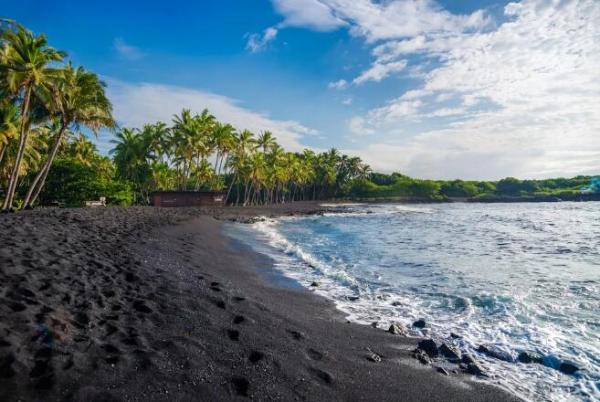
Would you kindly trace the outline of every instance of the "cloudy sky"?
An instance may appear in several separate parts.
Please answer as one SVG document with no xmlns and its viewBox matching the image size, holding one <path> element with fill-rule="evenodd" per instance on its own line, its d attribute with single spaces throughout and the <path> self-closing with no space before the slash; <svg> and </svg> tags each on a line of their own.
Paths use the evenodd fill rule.
<svg viewBox="0 0 600 402">
<path fill-rule="evenodd" d="M 206 107 L 221 119 L 244 129 L 273 131 L 284 146 L 294 150 L 309 146 L 318 150 L 333 147 L 363 157 L 376 171 L 399 172 L 422 178 L 496 179 L 507 176 L 535 178 L 600 173 L 600 0 L 446 1 L 410 0 L 206 0 L 192 6 L 188 1 L 148 2 L 142 7 L 121 1 L 92 2 L 28 0 L 4 4 L 2 12 L 38 32 L 45 32 L 53 45 L 67 51 L 73 61 L 99 73 L 105 79 L 120 125 L 137 126 L 158 120 L 167 121 L 184 106 L 198 111 Z M 104 132 L 97 141 L 101 150 L 108 151 L 110 134 Z"/>
</svg>

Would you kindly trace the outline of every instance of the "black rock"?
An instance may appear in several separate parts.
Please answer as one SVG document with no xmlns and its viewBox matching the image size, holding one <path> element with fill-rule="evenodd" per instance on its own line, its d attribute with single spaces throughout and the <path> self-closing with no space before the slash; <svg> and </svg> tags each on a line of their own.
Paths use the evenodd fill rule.
<svg viewBox="0 0 600 402">
<path fill-rule="evenodd" d="M 469 364 L 475 362 L 474 358 L 469 354 L 463 354 L 461 360 L 462 362 L 468 365 Z"/>
<path fill-rule="evenodd" d="M 437 345 L 435 341 L 431 339 L 424 339 L 418 343 L 418 349 L 422 350 L 423 351 L 430 357 L 437 357 L 439 353 Z"/>
<path fill-rule="evenodd" d="M 558 369 L 560 371 L 565 374 L 571 375 L 578 371 L 580 369 L 576 365 L 570 362 L 565 362 L 561 363 Z"/>
<path fill-rule="evenodd" d="M 391 324 L 388 330 L 389 333 L 397 335 L 401 335 L 406 336 L 407 334 L 407 330 L 403 327 L 397 324 Z"/>
<path fill-rule="evenodd" d="M 423 328 L 427 325 L 426 324 L 425 320 L 421 319 L 420 319 L 416 321 L 412 324 L 412 325 L 417 328 Z"/>
<path fill-rule="evenodd" d="M 508 353 L 501 350 L 493 346 L 480 345 L 477 350 L 479 352 L 500 360 L 508 362 L 513 362 L 514 360 L 512 356 Z"/>
<path fill-rule="evenodd" d="M 449 346 L 444 343 L 439 347 L 439 351 L 441 355 L 451 360 L 460 360 L 461 358 L 461 353 L 459 349 L 453 346 Z"/>
<path fill-rule="evenodd" d="M 451 332 L 450 335 L 451 338 L 456 339 L 462 339 L 462 336 L 459 335 L 455 333 Z"/>
<path fill-rule="evenodd" d="M 543 360 L 542 356 L 539 355 L 534 353 L 526 352 L 522 352 L 518 355 L 517 360 L 522 363 L 535 363 L 542 364 Z"/>
<path fill-rule="evenodd" d="M 465 371 L 470 374 L 477 375 L 485 375 L 485 372 L 481 366 L 476 362 L 473 362 L 468 364 L 467 363 Z"/>
<path fill-rule="evenodd" d="M 415 349 L 414 354 L 413 352 L 413 357 L 419 360 L 420 363 L 425 364 L 431 364 L 432 361 L 431 360 L 427 353 L 420 349 Z"/>
<path fill-rule="evenodd" d="M 441 367 L 436 367 L 436 370 L 440 373 L 448 376 L 449 374 L 449 373 L 445 368 Z"/>
<path fill-rule="evenodd" d="M 311 282 L 310 286 L 313 287 L 318 287 L 319 285 L 319 283 L 315 281 Z"/>
</svg>

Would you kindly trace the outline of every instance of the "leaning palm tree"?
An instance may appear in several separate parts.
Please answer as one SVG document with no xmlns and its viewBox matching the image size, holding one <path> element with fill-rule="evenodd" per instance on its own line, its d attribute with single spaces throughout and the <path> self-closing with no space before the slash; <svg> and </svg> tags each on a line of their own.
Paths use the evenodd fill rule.
<svg viewBox="0 0 600 402">
<path fill-rule="evenodd" d="M 54 88 L 54 95 L 50 101 L 50 108 L 60 119 L 60 127 L 53 137 L 52 147 L 44 165 L 34 179 L 24 201 L 24 208 L 28 208 L 34 204 L 42 189 L 65 133 L 68 129 L 78 129 L 82 126 L 89 127 L 95 134 L 102 127 L 113 128 L 115 124 L 112 116 L 112 106 L 105 93 L 105 85 L 96 74 L 86 71 L 82 67 L 74 68 L 70 63 L 61 71 Z"/>
<path fill-rule="evenodd" d="M 19 25 L 15 31 L 9 30 L 2 31 L 2 41 L 6 47 L 5 55 L 0 65 L 0 69 L 5 76 L 7 90 L 12 95 L 22 94 L 22 100 L 20 113 L 21 119 L 19 141 L 14 163 L 9 180 L 9 184 L 2 208 L 3 211 L 10 211 L 12 207 L 23 156 L 27 142 L 29 110 L 32 97 L 52 92 L 52 84 L 56 75 L 57 69 L 49 67 L 50 63 L 60 61 L 65 57 L 65 53 L 49 47 L 45 35 L 36 36 L 30 31 Z"/>
</svg>

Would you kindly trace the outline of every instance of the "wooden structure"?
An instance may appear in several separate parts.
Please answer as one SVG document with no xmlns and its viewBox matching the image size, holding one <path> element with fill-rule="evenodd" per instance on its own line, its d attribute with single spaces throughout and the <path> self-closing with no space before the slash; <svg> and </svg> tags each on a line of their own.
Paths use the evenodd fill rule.
<svg viewBox="0 0 600 402">
<path fill-rule="evenodd" d="M 150 202 L 152 206 L 159 207 L 179 207 L 202 206 L 219 206 L 225 204 L 226 192 L 222 191 L 158 191 L 150 193 Z"/>
</svg>

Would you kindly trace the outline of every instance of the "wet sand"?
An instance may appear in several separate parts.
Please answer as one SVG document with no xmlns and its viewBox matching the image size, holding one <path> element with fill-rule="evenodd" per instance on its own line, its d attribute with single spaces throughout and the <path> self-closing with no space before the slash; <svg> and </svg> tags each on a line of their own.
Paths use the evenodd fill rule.
<svg viewBox="0 0 600 402">
<path fill-rule="evenodd" d="M 38 210 L 0 216 L 0 401 L 223 401 L 236 400 L 295 401 L 510 401 L 519 399 L 497 387 L 462 373 L 441 374 L 432 365 L 423 365 L 411 356 L 419 339 L 407 338 L 374 328 L 348 323 L 329 301 L 301 288 L 281 288 L 260 274 L 272 270 L 271 261 L 232 241 L 223 232 L 224 221 L 248 221 L 259 215 L 274 216 L 323 212 L 317 203 L 302 203 L 266 208 L 225 208 L 185 209 L 123 208 Z M 375 353 L 382 361 L 372 361 Z"/>
</svg>

